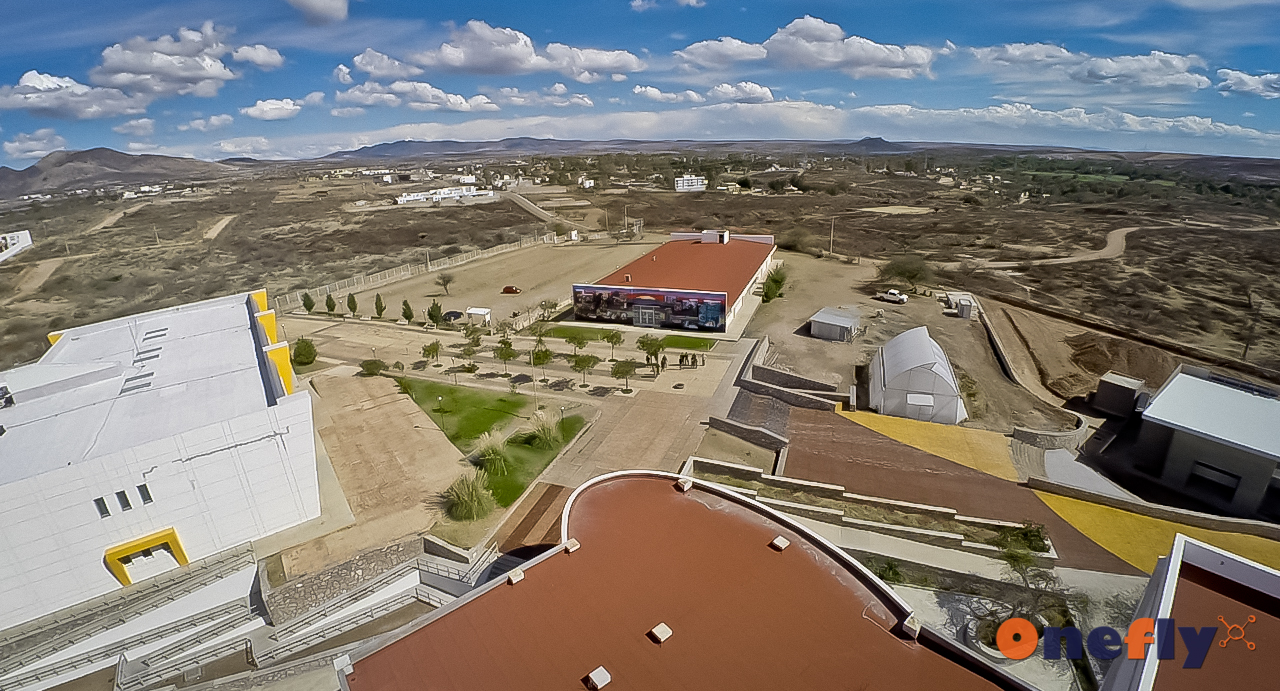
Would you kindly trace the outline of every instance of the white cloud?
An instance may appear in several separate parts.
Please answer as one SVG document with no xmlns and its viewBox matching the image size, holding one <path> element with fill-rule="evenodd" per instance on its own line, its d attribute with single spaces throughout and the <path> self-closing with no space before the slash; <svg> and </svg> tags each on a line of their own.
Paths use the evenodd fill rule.
<svg viewBox="0 0 1280 691">
<path fill-rule="evenodd" d="M 39 159 L 55 151 L 66 149 L 67 141 L 52 128 L 43 128 L 30 133 L 20 133 L 12 140 L 3 143 L 3 149 L 8 157 L 12 159 Z"/>
<path fill-rule="evenodd" d="M 930 74 L 930 67 L 934 57 L 934 50 L 923 46 L 915 45 L 903 46 L 880 44 L 858 36 L 846 37 L 844 30 L 838 25 L 807 15 L 793 21 L 775 33 L 763 43 L 770 60 L 790 69 L 825 70 L 838 70 L 852 77 L 909 78 Z"/>
<path fill-rule="evenodd" d="M 340 64 L 332 71 L 332 77 L 341 84 L 348 85 L 355 83 L 353 77 L 351 76 L 352 70 L 344 64 Z"/>
<path fill-rule="evenodd" d="M 674 51 L 674 55 L 685 63 L 708 69 L 717 70 L 726 68 L 737 62 L 761 60 L 767 57 L 768 53 L 764 46 L 745 42 L 732 37 L 722 37 L 716 40 L 706 40 L 692 44 L 681 50 Z"/>
<path fill-rule="evenodd" d="M 90 71 L 90 79 L 95 84 L 117 88 L 133 93 L 166 95 L 189 94 L 212 98 L 226 81 L 238 78 L 220 59 L 230 51 L 211 22 L 206 22 L 201 30 L 179 29 L 176 39 L 167 35 L 153 41 L 138 37 L 108 47 L 102 53 L 102 63 Z"/>
<path fill-rule="evenodd" d="M 183 125 L 177 126 L 180 131 L 194 130 L 202 132 L 206 132 L 211 131 L 225 127 L 231 124 L 234 120 L 233 116 L 226 114 L 220 114 L 211 116 L 207 118 L 194 119 Z"/>
<path fill-rule="evenodd" d="M 1272 73 L 1254 76 L 1244 72 L 1228 69 L 1220 69 L 1217 73 L 1218 78 L 1224 80 L 1216 86 L 1224 95 L 1228 92 L 1239 93 L 1260 96 L 1266 99 L 1280 98 L 1280 74 Z"/>
<path fill-rule="evenodd" d="M 697 92 L 690 90 L 686 90 L 682 92 L 664 92 L 657 88 L 652 86 L 646 86 L 636 85 L 631 92 L 644 97 L 650 100 L 663 103 L 674 103 L 689 102 L 698 103 L 705 102 L 706 98 Z"/>
<path fill-rule="evenodd" d="M 1168 0 L 1174 4 L 1191 9 L 1212 11 L 1228 10 L 1248 6 L 1271 5 L 1280 4 L 1280 0 Z"/>
<path fill-rule="evenodd" d="M 111 128 L 117 133 L 143 137 L 152 135 L 154 131 L 155 120 L 150 118 L 140 118 L 127 121 Z"/>
<path fill-rule="evenodd" d="M 1110 57 L 1094 57 L 1084 53 L 1075 53 L 1056 45 L 1015 43 L 970 49 L 980 69 L 991 74 L 997 83 L 1021 85 L 1026 93 L 1019 93 L 1016 98 L 1034 101 L 1086 97 L 1090 96 L 1112 103 L 1128 100 L 1139 102 L 1184 100 L 1186 95 L 1212 85 L 1208 77 L 1192 70 L 1204 67 L 1204 61 L 1195 55 L 1180 55 L 1154 51 L 1147 55 L 1126 55 Z"/>
<path fill-rule="evenodd" d="M 630 7 L 633 11 L 640 12 L 656 8 L 657 4 L 655 0 L 631 0 Z"/>
<path fill-rule="evenodd" d="M 627 74 L 615 73 L 611 75 L 611 80 L 614 82 L 620 82 L 627 81 L 628 77 Z"/>
<path fill-rule="evenodd" d="M 303 103 L 289 98 L 283 99 L 269 99 L 257 101 L 254 106 L 241 108 L 240 113 L 254 119 L 271 121 L 278 120 L 290 119 L 298 115 L 303 107 Z"/>
<path fill-rule="evenodd" d="M 400 80 L 385 86 L 377 82 L 369 81 L 336 94 L 336 100 L 341 103 L 348 103 L 360 106 L 382 106 L 393 107 L 404 105 L 417 110 L 430 110 L 443 109 L 462 112 L 498 110 L 500 108 L 485 95 L 477 95 L 469 98 L 456 94 L 450 94 L 428 83 L 404 80 Z"/>
<path fill-rule="evenodd" d="M 503 106 L 513 106 L 524 107 L 543 106 L 562 107 L 571 106 L 594 107 L 594 102 L 586 94 L 570 94 L 567 87 L 562 83 L 557 83 L 541 92 L 535 91 L 523 91 L 517 88 L 508 87 L 486 92 L 492 99 L 496 103 Z"/>
<path fill-rule="evenodd" d="M 705 0 L 676 0 L 676 4 L 681 6 L 690 7 L 704 7 L 706 3 Z"/>
<path fill-rule="evenodd" d="M 348 118 L 361 116 L 365 114 L 365 109 L 361 107 L 343 107 L 339 108 L 334 108 L 330 110 L 330 115 L 335 117 Z"/>
<path fill-rule="evenodd" d="M 769 88 L 749 81 L 742 81 L 735 84 L 723 83 L 714 87 L 707 92 L 707 96 L 713 100 L 728 101 L 743 103 L 762 103 L 774 101 L 774 96 Z"/>
<path fill-rule="evenodd" d="M 372 79 L 402 79 L 422 74 L 422 69 L 395 59 L 368 47 L 363 53 L 354 57 L 353 62 L 356 68 L 369 74 Z"/>
<path fill-rule="evenodd" d="M 264 70 L 269 70 L 281 67 L 284 63 L 284 56 L 276 50 L 261 44 L 250 46 L 241 46 L 232 53 L 232 59 L 238 62 L 249 62 Z"/>
<path fill-rule="evenodd" d="M 217 142 L 215 146 L 217 151 L 225 154 L 242 155 L 252 155 L 270 153 L 272 142 L 263 136 L 230 139 Z"/>
<path fill-rule="evenodd" d="M 308 94 L 301 101 L 304 105 L 311 106 L 317 106 L 323 104 L 325 96 L 324 92 L 319 91 L 315 91 Z"/>
<path fill-rule="evenodd" d="M 594 82 L 604 77 L 601 73 L 623 74 L 643 70 L 647 66 L 640 58 L 627 51 L 578 48 L 558 43 L 548 44 L 544 51 L 539 52 L 528 35 L 514 29 L 491 26 L 483 21 L 471 20 L 464 26 L 453 31 L 448 42 L 442 44 L 438 49 L 421 52 L 409 57 L 413 62 L 425 66 L 482 74 L 520 74 L 543 71 L 558 71 L 582 82 Z"/>
<path fill-rule="evenodd" d="M 320 24 L 345 20 L 348 15 L 348 0 L 285 0 L 292 6 L 302 12 L 309 22 Z"/>
<path fill-rule="evenodd" d="M 63 118 L 88 119 L 140 114 L 145 112 L 151 98 L 141 95 L 128 95 L 118 89 L 86 86 L 68 77 L 58 77 L 31 70 L 23 75 L 16 86 L 0 85 L 0 110 L 24 110 L 37 114 Z"/>
</svg>

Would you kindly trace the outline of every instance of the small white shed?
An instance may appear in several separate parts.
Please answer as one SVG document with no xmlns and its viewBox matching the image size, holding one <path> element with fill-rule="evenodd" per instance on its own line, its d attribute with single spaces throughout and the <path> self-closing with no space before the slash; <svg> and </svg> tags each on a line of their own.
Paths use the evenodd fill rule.
<svg viewBox="0 0 1280 691">
<path fill-rule="evenodd" d="M 860 326 L 860 312 L 854 308 L 848 307 L 842 307 L 834 308 L 828 307 L 820 310 L 809 319 L 811 335 L 816 338 L 837 341 L 849 341 Z"/>
<path fill-rule="evenodd" d="M 942 349 L 929 335 L 927 327 L 921 326 L 899 334 L 878 350 L 871 363 L 869 396 L 871 407 L 881 414 L 946 424 L 956 424 L 966 419 L 967 414 L 954 370 Z"/>
</svg>

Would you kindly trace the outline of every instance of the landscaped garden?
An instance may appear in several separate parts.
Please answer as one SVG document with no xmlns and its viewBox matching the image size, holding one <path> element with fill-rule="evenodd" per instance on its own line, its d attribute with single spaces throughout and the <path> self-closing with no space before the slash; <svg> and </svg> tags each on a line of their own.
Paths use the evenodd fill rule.
<svg viewBox="0 0 1280 691">
<path fill-rule="evenodd" d="M 682 335 L 667 335 L 662 340 L 663 345 L 668 349 L 693 350 L 709 351 L 716 345 L 717 341 L 713 339 Z"/>
</svg>

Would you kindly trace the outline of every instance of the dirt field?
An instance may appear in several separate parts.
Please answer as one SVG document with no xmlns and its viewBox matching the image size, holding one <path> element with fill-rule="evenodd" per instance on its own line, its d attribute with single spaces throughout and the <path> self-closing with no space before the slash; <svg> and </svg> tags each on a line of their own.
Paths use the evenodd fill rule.
<svg viewBox="0 0 1280 691">
<path fill-rule="evenodd" d="M 422 319 L 422 311 L 429 307 L 432 299 L 439 300 L 445 311 L 464 311 L 469 307 L 492 308 L 494 321 L 509 318 L 512 312 L 535 308 L 544 300 L 564 300 L 570 298 L 572 284 L 592 282 L 651 250 L 660 242 L 655 241 L 617 244 L 611 241 L 585 243 L 562 246 L 539 245 L 467 264 L 447 271 L 457 278 L 447 293 L 434 282 L 440 272 L 424 275 L 358 294 L 357 299 L 362 313 L 373 313 L 375 294 L 381 293 L 390 315 L 399 315 L 402 301 L 407 299 L 417 312 L 417 319 Z M 520 295 L 504 295 L 501 291 L 505 285 L 515 285 L 523 291 Z M 345 296 L 339 296 L 338 303 L 345 308 Z"/>
<path fill-rule="evenodd" d="M 1007 433 L 1014 425 L 1045 429 L 1066 429 L 1073 425 L 1075 419 L 1046 403 L 1006 378 L 989 344 L 985 330 L 977 320 L 965 321 L 944 315 L 940 304 L 932 298 L 912 296 L 904 306 L 875 301 L 868 294 L 868 282 L 874 279 L 876 271 L 870 264 L 852 265 L 793 252 L 781 253 L 789 274 L 783 297 L 761 307 L 745 333 L 749 338 L 767 334 L 777 353 L 775 365 L 807 376 L 839 382 L 842 390 L 853 384 L 856 366 L 870 362 L 876 348 L 901 332 L 919 325 L 928 326 L 932 337 L 939 342 L 957 370 L 971 418 L 965 425 Z M 809 336 L 807 321 L 822 306 L 852 305 L 861 310 L 866 333 L 851 344 L 825 341 Z M 874 316 L 879 309 L 884 311 L 884 317 Z"/>
</svg>

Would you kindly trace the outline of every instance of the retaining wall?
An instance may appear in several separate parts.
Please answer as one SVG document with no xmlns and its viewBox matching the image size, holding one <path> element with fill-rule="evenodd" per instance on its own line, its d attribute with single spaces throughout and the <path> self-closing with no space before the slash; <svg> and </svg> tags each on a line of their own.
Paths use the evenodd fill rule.
<svg viewBox="0 0 1280 691">
<path fill-rule="evenodd" d="M 789 444 L 789 440 L 761 427 L 747 425 L 719 417 L 710 417 L 708 423 L 710 428 L 721 431 L 761 447 L 774 451 L 784 448 Z"/>
<path fill-rule="evenodd" d="M 751 378 L 765 383 L 787 388 L 813 391 L 834 392 L 838 390 L 836 385 L 815 380 L 762 365 L 754 364 L 750 374 Z"/>
<path fill-rule="evenodd" d="M 1077 427 L 1073 430 L 1062 432 L 1036 430 L 1020 427 L 1014 427 L 1013 438 L 1035 447 L 1048 450 L 1057 449 L 1079 449 L 1089 437 L 1089 429 L 1087 421 L 1077 414 L 1071 413 L 1077 417 Z"/>
<path fill-rule="evenodd" d="M 776 386 L 752 379 L 743 379 L 738 382 L 739 387 L 744 390 L 761 395 L 770 396 L 791 405 L 804 408 L 831 411 L 837 410 L 838 404 L 803 392 Z"/>
</svg>

